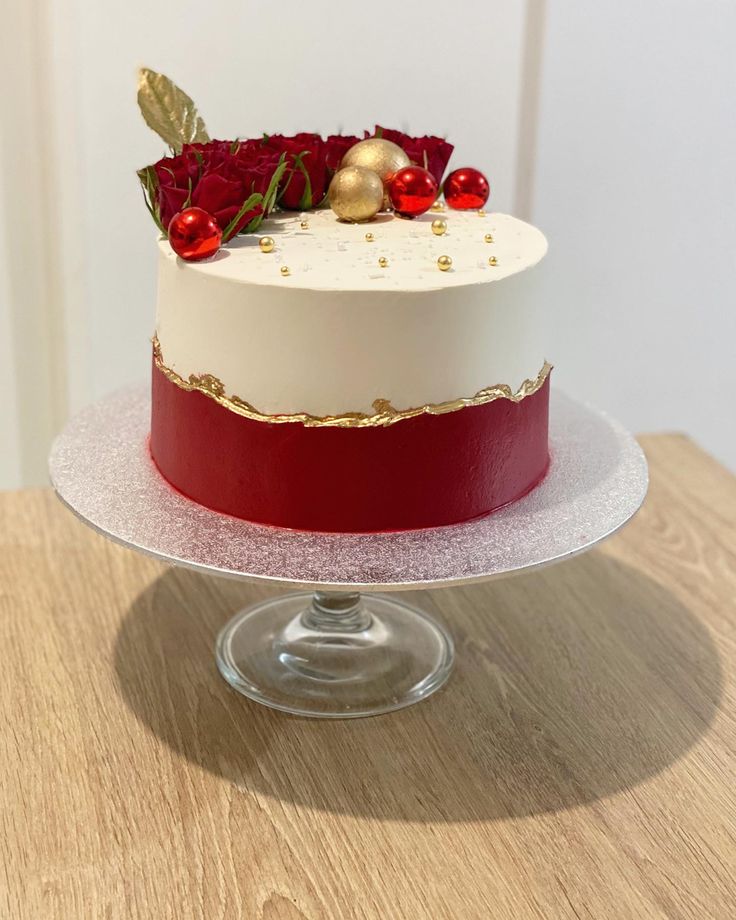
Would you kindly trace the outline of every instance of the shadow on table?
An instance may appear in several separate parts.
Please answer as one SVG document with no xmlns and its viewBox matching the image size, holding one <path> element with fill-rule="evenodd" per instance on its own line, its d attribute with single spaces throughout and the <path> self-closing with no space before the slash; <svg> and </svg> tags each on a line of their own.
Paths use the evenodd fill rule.
<svg viewBox="0 0 736 920">
<path fill-rule="evenodd" d="M 136 717 L 171 748 L 199 766 L 234 783 L 239 789 L 330 812 L 412 821 L 443 821 L 503 819 L 571 808 L 629 788 L 673 764 L 704 734 L 718 707 L 722 677 L 716 650 L 706 628 L 671 594 L 653 580 L 596 552 L 563 565 L 501 582 L 425 593 L 409 598 L 430 608 L 461 607 L 449 622 L 457 640 L 458 666 L 447 688 L 425 702 L 402 712 L 370 719 L 331 722 L 299 719 L 272 712 L 239 696 L 218 676 L 212 648 L 217 629 L 240 607 L 278 592 L 172 569 L 137 597 L 121 626 L 114 655 L 119 688 Z"/>
</svg>

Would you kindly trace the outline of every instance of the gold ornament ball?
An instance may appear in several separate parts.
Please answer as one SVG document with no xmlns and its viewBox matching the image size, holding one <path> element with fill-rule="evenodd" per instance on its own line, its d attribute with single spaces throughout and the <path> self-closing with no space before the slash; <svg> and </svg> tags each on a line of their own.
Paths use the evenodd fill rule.
<svg viewBox="0 0 736 920">
<path fill-rule="evenodd" d="M 382 268 L 386 268 L 388 265 L 388 259 L 385 257 L 380 257 L 378 261 L 379 266 Z"/>
<path fill-rule="evenodd" d="M 438 200 L 431 206 L 430 210 L 433 212 L 442 212 L 445 210 L 445 206 L 443 202 Z"/>
<path fill-rule="evenodd" d="M 446 255 L 441 255 L 437 260 L 437 265 L 441 271 L 448 271 L 452 266 L 452 258 Z"/>
<path fill-rule="evenodd" d="M 273 251 L 275 244 L 273 238 L 269 236 L 266 236 L 259 239 L 259 246 L 261 251 L 265 253 L 269 253 Z"/>
<path fill-rule="evenodd" d="M 434 219 L 431 224 L 432 234 L 440 236 L 444 235 L 447 229 L 447 221 L 443 219 Z"/>
<path fill-rule="evenodd" d="M 305 230 L 309 228 L 309 222 L 306 220 L 302 220 L 300 224 L 301 230 Z"/>
<path fill-rule="evenodd" d="M 486 216 L 486 214 L 485 210 L 481 209 L 480 208 L 477 212 L 477 215 L 482 218 Z"/>
<path fill-rule="evenodd" d="M 375 238 L 373 232 L 369 232 L 365 234 L 365 240 L 368 242 L 373 242 Z"/>
<path fill-rule="evenodd" d="M 280 268 L 280 272 L 282 276 L 287 276 L 291 273 L 288 267 L 284 265 Z"/>
<path fill-rule="evenodd" d="M 498 264 L 497 259 L 495 256 L 491 256 L 488 261 L 490 266 L 495 266 Z"/>
<path fill-rule="evenodd" d="M 486 243 L 493 243 L 494 241 L 492 234 L 489 233 L 485 234 L 484 239 Z"/>
<path fill-rule="evenodd" d="M 369 169 L 378 175 L 384 185 L 390 177 L 399 170 L 410 165 L 409 158 L 402 148 L 393 142 L 377 137 L 371 137 L 357 143 L 346 152 L 341 163 L 341 167 L 358 166 Z"/>
<path fill-rule="evenodd" d="M 351 222 L 362 222 L 372 220 L 382 207 L 384 191 L 381 180 L 376 173 L 365 167 L 355 165 L 342 168 L 332 178 L 328 191 L 329 204 L 340 220 Z"/>
</svg>

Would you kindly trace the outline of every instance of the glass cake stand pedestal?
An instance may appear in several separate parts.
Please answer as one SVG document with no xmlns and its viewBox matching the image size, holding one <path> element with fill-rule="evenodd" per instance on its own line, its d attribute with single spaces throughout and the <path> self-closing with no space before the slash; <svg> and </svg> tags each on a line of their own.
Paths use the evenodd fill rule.
<svg viewBox="0 0 736 920">
<path fill-rule="evenodd" d="M 646 460 L 634 437 L 605 414 L 553 390 L 550 415 L 551 468 L 543 482 L 524 498 L 486 517 L 463 524 L 425 530 L 378 534 L 322 534 L 256 525 L 205 509 L 173 490 L 158 473 L 148 451 L 150 399 L 146 386 L 124 389 L 91 406 L 72 419 L 54 443 L 49 462 L 51 478 L 59 498 L 86 523 L 114 541 L 167 562 L 216 575 L 296 586 L 301 592 L 274 597 L 239 612 L 221 629 L 216 646 L 217 664 L 224 678 L 239 692 L 272 708 L 303 716 L 341 718 L 373 715 L 399 709 L 425 698 L 447 682 L 454 660 L 453 642 L 446 628 L 421 610 L 383 592 L 451 586 L 496 578 L 560 561 L 584 551 L 617 531 L 635 514 L 645 497 L 648 481 Z"/>
</svg>

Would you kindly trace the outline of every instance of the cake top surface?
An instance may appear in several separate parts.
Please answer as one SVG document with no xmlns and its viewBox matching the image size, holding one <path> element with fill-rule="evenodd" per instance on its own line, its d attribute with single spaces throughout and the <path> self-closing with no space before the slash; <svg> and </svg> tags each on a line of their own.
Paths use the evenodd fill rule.
<svg viewBox="0 0 736 920">
<path fill-rule="evenodd" d="M 429 212 L 409 221 L 383 213 L 370 223 L 354 224 L 339 222 L 331 209 L 302 212 L 279 212 L 264 220 L 257 233 L 237 237 L 211 259 L 201 262 L 179 262 L 183 269 L 238 283 L 312 290 L 419 292 L 490 283 L 517 273 L 538 263 L 547 251 L 547 239 L 535 226 L 503 213 L 468 211 Z M 447 222 L 445 235 L 434 235 L 431 224 L 438 218 Z M 260 251 L 259 240 L 265 236 L 272 237 L 275 245 L 271 252 Z M 158 243 L 165 258 L 178 260 L 167 240 Z M 437 262 L 442 255 L 452 258 L 452 269 L 441 272 Z M 383 258 L 389 261 L 384 268 L 378 262 Z M 373 240 L 368 242 L 365 234 L 372 234 Z M 497 264 L 488 264 L 493 256 Z"/>
</svg>

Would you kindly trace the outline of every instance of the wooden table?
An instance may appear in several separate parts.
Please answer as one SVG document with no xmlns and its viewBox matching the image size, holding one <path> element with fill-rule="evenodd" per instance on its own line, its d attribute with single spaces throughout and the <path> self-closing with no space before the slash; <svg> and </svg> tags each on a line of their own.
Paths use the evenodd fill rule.
<svg viewBox="0 0 736 920">
<path fill-rule="evenodd" d="M 234 611 L 277 590 L 177 571 L 109 543 L 80 524 L 47 490 L 0 494 L 1 769 L 0 810 L 4 871 L 0 878 L 0 918 L 96 918 L 323 920 L 354 918 L 545 918 L 688 918 L 728 920 L 736 915 L 736 693 L 736 479 L 681 436 L 644 437 L 653 475 L 650 496 L 636 520 L 602 548 L 559 566 L 500 582 L 409 595 L 449 623 L 458 643 L 458 668 L 448 687 L 428 701 L 398 714 L 340 723 L 300 720 L 266 710 L 234 693 L 218 676 L 212 655 L 215 632 Z"/>
</svg>

